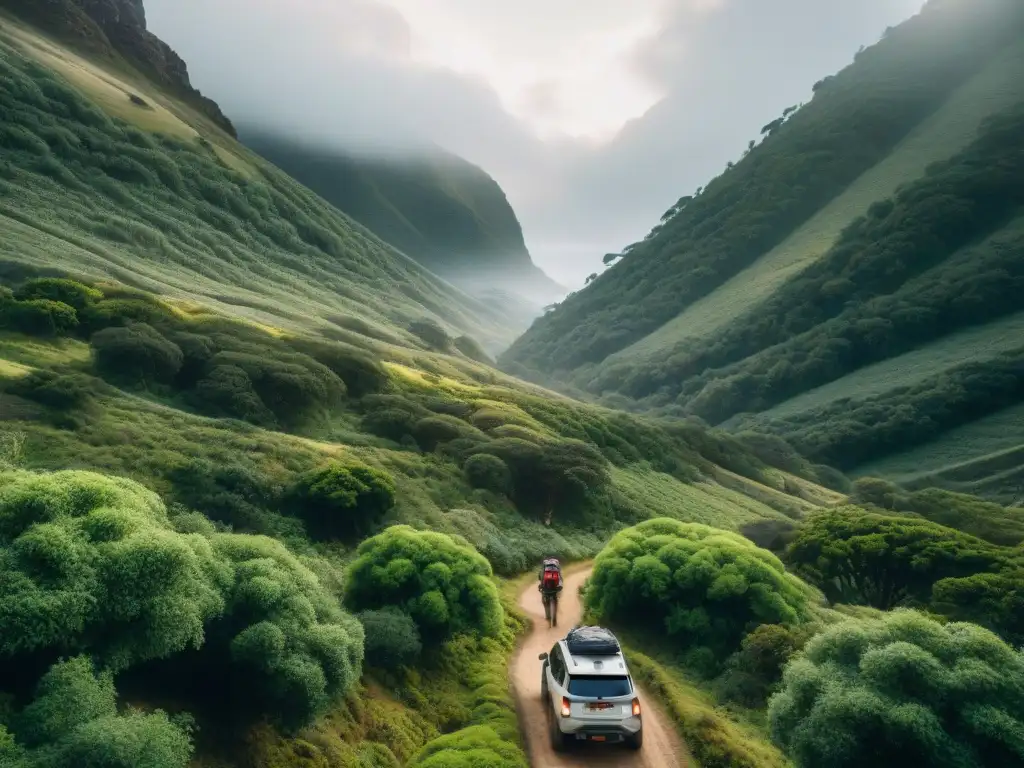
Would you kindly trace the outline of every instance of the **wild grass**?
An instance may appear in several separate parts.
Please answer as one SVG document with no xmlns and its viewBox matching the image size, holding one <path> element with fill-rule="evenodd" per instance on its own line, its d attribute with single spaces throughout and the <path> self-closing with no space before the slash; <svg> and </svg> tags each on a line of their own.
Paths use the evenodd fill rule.
<svg viewBox="0 0 1024 768">
<path fill-rule="evenodd" d="M 862 175 L 843 192 L 772 250 L 710 294 L 687 308 L 679 315 L 637 343 L 608 359 L 608 365 L 637 358 L 653 358 L 685 340 L 706 337 L 747 311 L 807 266 L 826 253 L 849 223 L 866 213 L 871 204 L 892 196 L 900 186 L 922 176 L 929 165 L 953 156 L 972 140 L 984 119 L 1016 103 L 1020 97 L 1019 83 L 1024 79 L 1024 42 L 1011 46 L 968 82 L 954 91 L 943 106 L 909 135 L 884 159 Z"/>
</svg>

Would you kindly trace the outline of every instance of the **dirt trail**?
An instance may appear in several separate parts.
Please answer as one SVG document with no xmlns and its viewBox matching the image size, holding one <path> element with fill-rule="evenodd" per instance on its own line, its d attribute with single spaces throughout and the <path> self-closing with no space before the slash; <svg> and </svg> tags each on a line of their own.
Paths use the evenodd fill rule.
<svg viewBox="0 0 1024 768">
<path fill-rule="evenodd" d="M 590 574 L 590 569 L 567 575 L 559 604 L 558 627 L 549 629 L 543 613 L 543 608 L 535 582 L 531 582 L 520 595 L 519 604 L 533 622 L 533 628 L 512 661 L 511 676 L 520 715 L 520 723 L 533 768 L 556 768 L 582 766 L 606 766 L 646 768 L 680 768 L 689 765 L 684 748 L 676 732 L 653 699 L 640 690 L 643 711 L 644 745 L 637 754 L 620 745 L 578 744 L 565 753 L 553 752 L 548 738 L 546 714 L 540 698 L 541 663 L 537 654 L 549 651 L 556 641 L 580 620 L 581 608 L 578 590 Z"/>
</svg>

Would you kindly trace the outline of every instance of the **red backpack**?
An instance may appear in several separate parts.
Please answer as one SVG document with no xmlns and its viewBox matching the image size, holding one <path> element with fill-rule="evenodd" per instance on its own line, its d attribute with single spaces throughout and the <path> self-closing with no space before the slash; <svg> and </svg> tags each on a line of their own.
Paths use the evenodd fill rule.
<svg viewBox="0 0 1024 768">
<path fill-rule="evenodd" d="M 542 580 L 542 589 L 554 591 L 561 587 L 562 580 L 559 561 L 551 559 L 544 562 L 544 568 Z"/>
</svg>

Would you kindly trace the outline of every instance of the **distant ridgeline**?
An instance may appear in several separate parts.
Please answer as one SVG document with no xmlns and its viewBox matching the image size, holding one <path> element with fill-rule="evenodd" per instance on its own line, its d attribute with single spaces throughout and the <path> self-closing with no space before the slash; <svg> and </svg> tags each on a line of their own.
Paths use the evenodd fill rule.
<svg viewBox="0 0 1024 768">
<path fill-rule="evenodd" d="M 1024 156 L 1024 4 L 1018 0 L 930 1 L 919 15 L 886 32 L 878 43 L 859 52 L 850 67 L 815 84 L 813 99 L 767 124 L 743 157 L 698 192 L 682 198 L 643 241 L 606 260 L 613 266 L 539 320 L 500 359 L 507 370 L 551 385 L 583 389 L 614 405 L 700 419 L 732 429 L 751 428 L 783 435 L 813 460 L 914 484 L 938 484 L 1015 501 L 1024 498 L 1024 438 L 1020 436 L 1024 396 Z"/>
<path fill-rule="evenodd" d="M 439 148 L 389 157 L 352 154 L 243 126 L 240 136 L 245 144 L 376 234 L 432 271 L 479 296 L 490 288 L 511 290 L 532 300 L 538 309 L 564 292 L 532 262 L 519 222 L 501 187 L 483 170 L 465 160 Z"/>
</svg>

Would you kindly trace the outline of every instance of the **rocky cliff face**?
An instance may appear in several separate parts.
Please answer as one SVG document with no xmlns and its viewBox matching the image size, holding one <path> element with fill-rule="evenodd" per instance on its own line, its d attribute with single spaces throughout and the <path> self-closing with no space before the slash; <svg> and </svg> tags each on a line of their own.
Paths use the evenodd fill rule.
<svg viewBox="0 0 1024 768">
<path fill-rule="evenodd" d="M 191 85 L 186 64 L 168 45 L 147 30 L 143 0 L 0 0 L 0 6 L 66 42 L 85 49 L 94 54 L 122 58 L 156 83 L 197 108 L 230 134 L 235 135 L 234 127 L 215 102 L 207 98 Z"/>
</svg>

